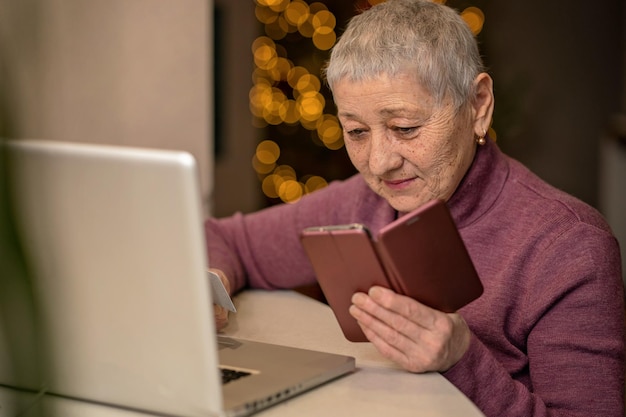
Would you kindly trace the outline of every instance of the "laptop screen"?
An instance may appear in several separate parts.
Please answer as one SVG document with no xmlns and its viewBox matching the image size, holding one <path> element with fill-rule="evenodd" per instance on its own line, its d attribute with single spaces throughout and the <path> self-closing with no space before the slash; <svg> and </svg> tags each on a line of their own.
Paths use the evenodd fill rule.
<svg viewBox="0 0 626 417">
<path fill-rule="evenodd" d="M 42 341 L 40 366 L 31 367 L 24 354 L 16 364 L 7 328 L 0 332 L 0 346 L 10 346 L 0 358 L 0 383 L 82 399 L 180 415 L 207 415 L 220 412 L 222 407 L 213 318 L 205 268 L 207 264 L 196 166 L 192 155 L 183 152 L 152 150 L 41 141 L 16 141 L 8 144 L 7 168 L 17 230 L 31 276 L 32 296 L 36 304 L 36 326 Z"/>
</svg>

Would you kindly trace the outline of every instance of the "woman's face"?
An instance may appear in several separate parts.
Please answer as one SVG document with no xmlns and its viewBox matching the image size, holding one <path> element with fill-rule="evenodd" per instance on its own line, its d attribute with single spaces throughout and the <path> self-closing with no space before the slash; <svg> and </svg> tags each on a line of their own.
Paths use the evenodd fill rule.
<svg viewBox="0 0 626 417">
<path fill-rule="evenodd" d="M 352 162 L 373 190 L 388 201 L 392 207 L 401 212 L 408 212 L 435 198 L 449 200 L 474 159 L 476 144 L 474 134 L 473 113 L 469 105 L 455 112 L 454 106 L 446 99 L 439 107 L 430 94 L 420 86 L 415 76 L 405 74 L 390 78 L 384 75 L 375 79 L 354 82 L 345 79 L 336 84 L 334 90 L 334 100 L 338 109 L 338 116 L 343 128 L 345 145 Z"/>
</svg>

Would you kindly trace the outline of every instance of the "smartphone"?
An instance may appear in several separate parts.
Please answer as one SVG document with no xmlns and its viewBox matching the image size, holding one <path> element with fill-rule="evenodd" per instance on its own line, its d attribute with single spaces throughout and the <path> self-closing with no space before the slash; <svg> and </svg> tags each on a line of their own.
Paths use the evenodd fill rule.
<svg viewBox="0 0 626 417">
<path fill-rule="evenodd" d="M 431 307 L 444 312 L 454 312 L 480 296 L 483 292 L 483 287 L 467 250 L 445 203 L 441 200 L 433 200 L 419 208 L 403 216 L 381 229 L 375 239 L 375 244 L 391 285 L 397 292 L 415 299 Z"/>
<path fill-rule="evenodd" d="M 301 241 L 314 269 L 320 286 L 346 338 L 354 342 L 363 342 L 367 340 L 356 320 L 350 315 L 349 310 L 352 295 L 357 292 L 367 292 L 371 286 L 376 285 L 390 287 L 367 228 L 360 224 L 348 224 L 348 225 L 313 227 L 305 229 L 301 235 Z"/>
<path fill-rule="evenodd" d="M 483 291 L 483 287 L 465 246 L 445 203 L 441 200 L 433 200 L 382 228 L 376 236 L 372 236 L 364 225 L 356 224 L 316 227 L 305 229 L 301 235 L 302 244 L 314 268 L 319 284 L 347 339 L 353 341 L 367 341 L 357 322 L 348 314 L 352 295 L 358 291 L 367 292 L 369 288 L 375 285 L 386 287 L 443 312 L 454 312 L 480 296 Z"/>
</svg>

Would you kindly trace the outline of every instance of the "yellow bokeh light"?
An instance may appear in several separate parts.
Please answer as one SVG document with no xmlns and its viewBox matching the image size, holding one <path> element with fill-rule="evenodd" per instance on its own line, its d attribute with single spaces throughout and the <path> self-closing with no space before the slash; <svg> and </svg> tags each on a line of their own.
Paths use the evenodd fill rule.
<svg viewBox="0 0 626 417">
<path fill-rule="evenodd" d="M 300 0 L 295 0 L 290 2 L 283 14 L 287 22 L 292 25 L 296 27 L 300 25 L 303 22 L 307 20 L 309 13 L 309 6 L 304 2 Z"/>
<path fill-rule="evenodd" d="M 258 160 L 262 163 L 267 165 L 274 164 L 278 159 L 280 155 L 280 149 L 278 145 L 274 141 L 270 140 L 264 140 L 257 145 L 256 152 L 256 156 Z"/>
<path fill-rule="evenodd" d="M 279 114 L 281 118 L 285 123 L 290 124 L 296 124 L 300 118 L 300 114 L 295 100 L 285 100 L 281 105 L 279 109 Z"/>
<path fill-rule="evenodd" d="M 323 96 L 316 92 L 307 92 L 299 96 L 297 100 L 298 109 L 301 115 L 302 119 L 309 121 L 314 121 L 321 117 L 325 104 L 325 100 Z"/>
<path fill-rule="evenodd" d="M 338 120 L 335 116 L 326 114 L 318 120 L 317 129 L 318 136 L 324 145 L 331 150 L 337 150 L 344 146 L 343 137 L 343 132 Z"/>
<path fill-rule="evenodd" d="M 257 0 L 260 5 L 268 7 L 272 9 L 273 11 L 280 12 L 284 11 L 285 9 L 288 5 L 290 1 L 291 0 Z"/>
<path fill-rule="evenodd" d="M 254 60 L 255 64 L 260 68 L 265 69 L 271 68 L 275 63 L 277 59 L 277 55 L 275 49 L 268 45 L 262 45 L 255 49 L 253 53 Z"/>
<path fill-rule="evenodd" d="M 328 10 L 327 6 L 323 3 L 319 2 L 313 2 L 315 3 L 311 3 L 309 6 L 310 13 L 314 15 L 315 14 L 322 10 Z"/>
<path fill-rule="evenodd" d="M 332 143 L 336 142 L 341 139 L 342 139 L 342 132 L 341 128 L 337 125 L 332 125 L 323 130 L 322 135 L 320 136 L 323 142 L 326 143 Z"/>
<path fill-rule="evenodd" d="M 328 50 L 332 48 L 336 41 L 336 35 L 333 29 L 329 27 L 325 26 L 320 27 L 315 29 L 314 33 L 312 37 L 313 42 L 316 47 L 321 50 Z"/>
<path fill-rule="evenodd" d="M 467 8 L 461 12 L 461 16 L 468 25 L 473 33 L 475 35 L 479 34 L 483 27 L 485 19 L 484 13 L 479 8 L 471 6 Z"/>
<path fill-rule="evenodd" d="M 281 124 L 283 120 L 280 115 L 280 109 L 282 105 L 287 99 L 283 92 L 276 88 L 272 88 L 271 100 L 268 102 L 264 100 L 264 105 L 262 111 L 262 116 L 269 124 L 276 125 Z"/>
<path fill-rule="evenodd" d="M 315 131 L 317 128 L 317 123 L 319 118 L 314 118 L 310 120 L 301 117 L 299 121 L 302 126 L 306 129 L 311 131 Z"/>
<path fill-rule="evenodd" d="M 282 201 L 286 203 L 294 203 L 298 201 L 302 197 L 304 193 L 304 185 L 294 180 L 289 179 L 282 182 L 278 188 L 278 194 Z"/>
<path fill-rule="evenodd" d="M 279 57 L 276 61 L 275 69 L 278 74 L 278 79 L 274 75 L 273 79 L 276 81 L 286 80 L 289 72 L 293 66 L 293 63 L 289 60 L 285 58 Z"/>
<path fill-rule="evenodd" d="M 273 89 L 270 85 L 263 83 L 258 83 L 252 87 L 249 93 L 249 98 L 250 108 L 254 115 L 258 117 L 262 117 L 263 109 L 271 103 L 273 99 Z"/>
<path fill-rule="evenodd" d="M 252 164 L 253 168 L 258 174 L 262 175 L 266 175 L 270 173 L 274 170 L 276 165 L 274 163 L 266 164 L 258 160 L 256 153 L 252 159 Z"/>
<path fill-rule="evenodd" d="M 298 30 L 303 37 L 310 38 L 313 36 L 315 28 L 314 29 L 312 21 L 313 19 L 313 15 L 309 13 L 306 19 L 302 20 L 298 25 Z"/>
<path fill-rule="evenodd" d="M 323 178 L 319 176 L 311 176 L 306 180 L 305 185 L 305 193 L 310 193 L 326 187 L 328 185 L 327 181 Z"/>
<path fill-rule="evenodd" d="M 270 24 L 278 19 L 279 14 L 271 9 L 267 7 L 263 7 L 258 4 L 255 8 L 255 15 L 258 20 L 262 23 L 266 24 Z"/>
<path fill-rule="evenodd" d="M 279 105 L 288 99 L 286 96 L 279 88 L 273 87 L 271 91 L 272 91 L 272 105 L 277 104 Z"/>
<path fill-rule="evenodd" d="M 334 15 L 330 11 L 326 10 L 321 10 L 314 15 L 312 19 L 312 24 L 315 29 L 322 27 L 326 27 L 330 29 L 334 29 L 336 24 L 336 19 Z"/>
<path fill-rule="evenodd" d="M 297 27 L 301 35 L 307 38 L 312 38 L 315 31 L 315 28 L 320 26 L 319 22 L 323 20 L 324 14 L 318 16 L 316 21 L 318 22 L 317 26 L 314 25 L 314 20 L 316 15 L 321 12 L 329 13 L 327 8 L 325 4 L 319 2 L 315 2 L 309 5 L 309 14 L 306 20 L 301 22 L 301 24 Z M 334 16 L 333 14 L 332 19 L 335 20 Z"/>
<path fill-rule="evenodd" d="M 299 66 L 293 66 L 295 67 L 291 68 L 287 75 L 287 80 L 290 86 L 295 89 L 301 77 L 309 73 L 307 69 L 303 67 Z"/>
<path fill-rule="evenodd" d="M 344 145 L 343 137 L 342 137 L 336 141 L 332 142 L 324 142 L 324 144 L 328 149 L 333 150 L 337 150 L 341 149 Z"/>
<path fill-rule="evenodd" d="M 268 109 L 264 109 L 262 117 L 269 125 L 279 125 L 284 122 L 278 113 L 278 110 Z"/>
<path fill-rule="evenodd" d="M 264 83 L 260 83 L 253 86 L 250 91 L 249 96 L 251 106 L 257 109 L 260 109 L 272 106 L 274 102 L 278 102 L 278 105 L 287 99 L 283 92 L 277 88 L 269 86 L 270 85 Z"/>
<path fill-rule="evenodd" d="M 269 85 L 271 82 L 272 78 L 268 73 L 268 72 L 260 68 L 256 67 L 253 71 L 252 76 L 251 78 L 254 85 L 264 84 Z"/>
<path fill-rule="evenodd" d="M 265 195 L 270 198 L 278 198 L 278 194 L 276 184 L 277 180 L 280 180 L 280 177 L 273 174 L 264 178 L 262 182 L 262 190 Z"/>
<path fill-rule="evenodd" d="M 288 165 L 279 165 L 274 171 L 274 175 L 275 175 L 281 178 L 281 182 L 283 180 L 291 179 L 292 180 L 296 180 L 296 173 L 293 167 L 292 167 Z"/>
<path fill-rule="evenodd" d="M 274 49 L 276 49 L 276 45 L 274 41 L 268 37 L 264 36 L 262 36 L 255 39 L 252 44 L 251 49 L 253 53 L 259 48 L 262 46 L 269 46 Z"/>
<path fill-rule="evenodd" d="M 319 77 L 313 74 L 305 67 L 296 66 L 289 60 L 286 48 L 277 41 L 296 31 L 305 38 L 311 38 L 313 45 L 320 50 L 328 50 L 335 44 L 337 37 L 335 32 L 336 18 L 320 0 L 309 4 L 304 0 L 256 0 L 255 15 L 258 21 L 264 24 L 266 36 L 261 36 L 253 42 L 252 49 L 255 67 L 252 77 L 253 85 L 249 93 L 249 102 L 254 126 L 263 127 L 282 124 L 294 125 L 298 123 L 311 132 L 311 137 L 316 144 L 325 146 L 330 149 L 338 149 L 343 146 L 342 130 L 336 116 L 323 113 L 327 102 L 320 92 L 322 85 Z M 280 147 L 273 140 L 264 140 L 258 144 L 252 159 L 252 166 L 262 182 L 263 193 L 270 198 L 280 198 L 283 202 L 290 203 L 297 201 L 304 195 L 327 186 L 327 181 L 319 176 L 308 176 L 298 182 L 294 168 L 287 165 L 277 165 L 281 152 Z M 291 91 L 284 90 L 285 80 L 291 88 Z"/>
<path fill-rule="evenodd" d="M 312 74 L 306 74 L 302 75 L 298 80 L 294 88 L 298 93 L 303 94 L 310 92 L 316 92 L 320 91 L 321 86 L 321 82 L 319 78 Z"/>
</svg>

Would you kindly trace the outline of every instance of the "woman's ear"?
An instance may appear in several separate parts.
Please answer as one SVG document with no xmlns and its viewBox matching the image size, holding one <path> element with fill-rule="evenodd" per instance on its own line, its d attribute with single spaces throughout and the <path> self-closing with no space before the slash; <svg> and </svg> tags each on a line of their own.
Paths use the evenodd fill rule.
<svg viewBox="0 0 626 417">
<path fill-rule="evenodd" d="M 491 77 L 486 73 L 482 72 L 474 79 L 474 89 L 475 93 L 473 103 L 472 102 L 473 114 L 474 132 L 478 138 L 479 137 L 484 136 L 491 124 L 494 106 L 493 81 Z"/>
</svg>

